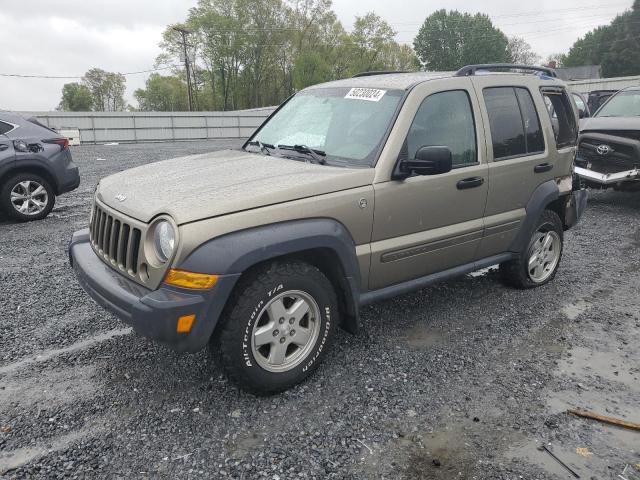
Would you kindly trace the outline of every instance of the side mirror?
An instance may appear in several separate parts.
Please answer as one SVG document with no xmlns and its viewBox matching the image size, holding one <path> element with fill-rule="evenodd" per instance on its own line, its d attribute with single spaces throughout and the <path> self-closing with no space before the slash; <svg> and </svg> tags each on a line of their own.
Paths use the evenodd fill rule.
<svg viewBox="0 0 640 480">
<path fill-rule="evenodd" d="M 452 170 L 452 152 L 447 146 L 421 146 L 416 153 L 416 158 L 404 161 L 401 168 L 408 174 L 414 173 L 418 175 L 434 175 L 446 173 Z"/>
<path fill-rule="evenodd" d="M 579 117 L 580 119 L 589 117 L 589 115 L 587 111 L 583 109 L 579 109 Z"/>
</svg>

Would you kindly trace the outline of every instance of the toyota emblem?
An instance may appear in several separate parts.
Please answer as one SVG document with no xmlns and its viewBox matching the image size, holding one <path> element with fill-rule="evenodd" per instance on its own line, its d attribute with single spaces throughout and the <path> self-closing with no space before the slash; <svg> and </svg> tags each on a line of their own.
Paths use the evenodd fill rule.
<svg viewBox="0 0 640 480">
<path fill-rule="evenodd" d="M 603 144 L 598 146 L 597 146 L 596 150 L 599 155 L 604 156 L 608 155 L 612 150 L 612 149 L 609 145 Z"/>
</svg>

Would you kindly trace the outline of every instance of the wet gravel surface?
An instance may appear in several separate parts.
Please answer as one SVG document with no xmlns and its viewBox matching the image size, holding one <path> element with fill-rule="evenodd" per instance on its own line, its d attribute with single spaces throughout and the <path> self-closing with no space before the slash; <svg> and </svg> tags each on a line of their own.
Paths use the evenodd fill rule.
<svg viewBox="0 0 640 480">
<path fill-rule="evenodd" d="M 493 270 L 472 274 L 363 309 L 361 333 L 354 336 L 341 331 L 324 364 L 308 382 L 278 396 L 259 398 L 239 391 L 211 366 L 206 353 L 179 354 L 132 334 L 126 326 L 92 302 L 76 283 L 65 254 L 70 233 L 86 226 L 90 198 L 99 177 L 151 161 L 232 146 L 238 143 L 191 142 L 187 143 L 74 147 L 72 152 L 83 179 L 80 189 L 58 199 L 56 208 L 45 221 L 17 225 L 0 216 L 0 478 L 295 478 L 520 479 L 573 478 L 538 445 L 544 443 L 583 478 L 614 479 L 625 470 L 629 480 L 640 476 L 640 434 L 568 415 L 566 408 L 580 407 L 640 422 L 640 277 L 640 194 L 593 191 L 583 222 L 566 235 L 565 253 L 555 281 L 536 290 L 520 291 L 504 287 Z"/>
</svg>

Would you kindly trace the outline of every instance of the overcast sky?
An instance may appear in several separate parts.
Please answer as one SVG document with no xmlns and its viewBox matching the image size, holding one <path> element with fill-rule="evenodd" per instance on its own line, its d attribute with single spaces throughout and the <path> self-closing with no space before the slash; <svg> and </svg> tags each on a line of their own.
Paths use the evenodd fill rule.
<svg viewBox="0 0 640 480">
<path fill-rule="evenodd" d="M 10 2 L 5 0 L 0 10 L 0 43 L 3 47 L 0 73 L 9 74 L 81 75 L 93 66 L 110 71 L 133 72 L 151 68 L 158 53 L 161 33 L 166 25 L 184 20 L 188 10 L 197 0 L 25 0 Z M 534 2 L 515 2 L 511 0 L 486 0 L 481 3 L 468 0 L 367 0 L 334 0 L 334 10 L 347 29 L 351 28 L 354 16 L 374 11 L 388 21 L 397 32 L 397 41 L 410 44 L 426 16 L 441 7 L 474 13 L 480 9 L 491 16 L 495 24 L 509 36 L 518 35 L 526 39 L 543 58 L 552 53 L 565 52 L 577 38 L 599 25 L 603 25 L 632 5 L 633 0 L 609 0 L 598 3 L 594 0 L 538 0 Z M 59 102 L 62 84 L 75 80 L 45 79 L 23 79 L 0 77 L 0 109 L 31 111 L 54 109 Z M 127 75 L 127 100 L 135 104 L 132 92 L 143 85 L 148 74 Z"/>
</svg>

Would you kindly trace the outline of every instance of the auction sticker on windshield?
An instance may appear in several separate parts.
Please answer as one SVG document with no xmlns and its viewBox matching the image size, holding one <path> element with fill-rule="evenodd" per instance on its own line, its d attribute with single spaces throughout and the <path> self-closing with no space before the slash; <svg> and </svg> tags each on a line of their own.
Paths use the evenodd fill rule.
<svg viewBox="0 0 640 480">
<path fill-rule="evenodd" d="M 351 99 L 356 99 L 377 102 L 383 97 L 387 90 L 382 90 L 370 88 L 352 88 L 347 94 L 344 98 Z"/>
</svg>

